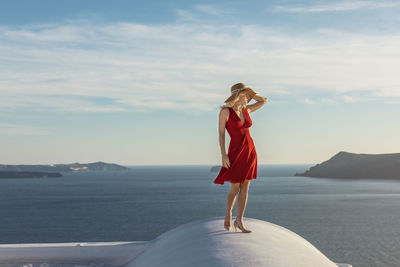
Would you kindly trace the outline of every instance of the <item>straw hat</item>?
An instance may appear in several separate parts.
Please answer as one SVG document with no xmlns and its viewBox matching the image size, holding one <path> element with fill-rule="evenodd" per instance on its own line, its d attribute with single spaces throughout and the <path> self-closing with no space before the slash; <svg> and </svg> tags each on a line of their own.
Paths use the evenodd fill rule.
<svg viewBox="0 0 400 267">
<path fill-rule="evenodd" d="M 248 87 L 243 83 L 237 83 L 231 87 L 231 96 L 227 98 L 224 102 L 226 103 L 231 101 L 238 97 L 239 97 L 239 95 L 243 93 L 247 93 L 248 98 L 248 102 L 252 101 L 250 100 L 257 94 L 252 89 Z"/>
</svg>

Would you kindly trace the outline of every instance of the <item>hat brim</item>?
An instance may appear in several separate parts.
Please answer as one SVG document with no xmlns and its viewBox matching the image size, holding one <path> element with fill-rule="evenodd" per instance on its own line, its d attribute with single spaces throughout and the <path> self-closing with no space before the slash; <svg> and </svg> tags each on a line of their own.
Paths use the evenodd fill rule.
<svg viewBox="0 0 400 267">
<path fill-rule="evenodd" d="M 251 88 L 247 88 L 245 89 L 240 91 L 232 95 L 225 100 L 224 103 L 230 102 L 231 101 L 235 98 L 240 94 L 245 93 L 248 95 L 248 99 L 247 103 L 249 103 L 253 98 L 256 94 L 256 92 L 254 92 Z"/>
</svg>

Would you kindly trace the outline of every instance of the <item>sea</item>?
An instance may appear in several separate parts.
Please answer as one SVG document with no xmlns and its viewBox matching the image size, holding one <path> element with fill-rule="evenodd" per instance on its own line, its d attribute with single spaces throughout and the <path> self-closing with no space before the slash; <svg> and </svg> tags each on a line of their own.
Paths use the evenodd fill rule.
<svg viewBox="0 0 400 267">
<path fill-rule="evenodd" d="M 212 183 L 219 172 L 211 172 L 211 165 L 186 165 L 182 166 L 128 166 L 130 171 L 94 172 L 63 172 L 62 178 L 44 178 L 0 179 L 0 244 L 120 241 L 149 241 L 161 234 L 182 224 L 196 220 L 225 215 L 226 209 L 226 197 L 230 187 L 229 181 L 223 185 Z M 313 165 L 258 165 L 258 178 L 251 181 L 244 218 L 254 218 L 280 225 L 298 234 L 307 240 L 334 262 L 351 264 L 355 267 L 400 267 L 400 180 L 366 179 L 341 179 L 300 177 L 293 174 L 303 172 Z M 237 204 L 232 212 L 235 217 Z"/>
</svg>

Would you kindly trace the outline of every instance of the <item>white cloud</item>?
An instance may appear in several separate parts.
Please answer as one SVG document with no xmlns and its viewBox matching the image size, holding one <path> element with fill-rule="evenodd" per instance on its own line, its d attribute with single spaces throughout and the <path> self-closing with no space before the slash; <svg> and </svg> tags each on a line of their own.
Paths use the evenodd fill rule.
<svg viewBox="0 0 400 267">
<path fill-rule="evenodd" d="M 218 7 L 211 5 L 196 5 L 195 8 L 200 11 L 207 14 L 211 15 L 215 15 L 216 16 L 221 14 L 221 9 L 218 8 Z"/>
<path fill-rule="evenodd" d="M 304 103 L 309 104 L 313 104 L 313 100 L 312 102 L 309 98 L 305 98 L 304 101 Z"/>
<path fill-rule="evenodd" d="M 278 11 L 300 13 L 318 12 L 339 11 L 345 11 L 363 9 L 370 9 L 387 8 L 396 7 L 400 6 L 400 2 L 390 1 L 343 1 L 341 2 L 337 2 L 325 4 L 311 5 L 301 6 L 279 5 L 273 7 L 273 10 Z"/>
<path fill-rule="evenodd" d="M 352 103 L 356 102 L 356 99 L 352 96 L 344 95 L 343 97 L 344 101 L 348 103 Z"/>
<path fill-rule="evenodd" d="M 213 110 L 226 99 L 231 85 L 240 81 L 252 87 L 255 91 L 272 99 L 286 94 L 309 95 L 311 89 L 320 94 L 347 94 L 354 91 L 361 91 L 377 98 L 399 97 L 398 88 L 400 81 L 397 71 L 400 67 L 399 56 L 400 35 L 392 34 L 378 36 L 348 33 L 324 29 L 313 33 L 292 35 L 265 26 L 224 24 L 178 22 L 164 25 L 147 25 L 121 22 L 102 25 L 94 25 L 80 21 L 76 23 L 52 24 L 16 27 L 0 26 L 0 107 L 3 111 L 11 107 L 17 108 L 38 106 L 44 108 L 84 112 L 118 112 L 131 110 L 176 109 L 195 111 Z M 109 98 L 112 103 L 106 104 L 93 99 L 98 97 Z M 184 13 L 190 18 L 191 13 Z"/>
<path fill-rule="evenodd" d="M 175 11 L 179 21 L 186 20 L 190 21 L 194 21 L 196 20 L 196 16 L 192 13 L 186 10 L 180 9 L 176 9 Z"/>
<path fill-rule="evenodd" d="M 45 129 L 28 125 L 11 124 L 7 123 L 0 123 L 0 135 L 26 135 L 30 136 L 35 135 L 48 135 L 52 134 L 51 132 Z"/>
<path fill-rule="evenodd" d="M 373 96 L 382 97 L 399 97 L 400 99 L 400 86 L 398 83 L 394 83 L 393 86 L 385 86 L 373 92 Z"/>
</svg>

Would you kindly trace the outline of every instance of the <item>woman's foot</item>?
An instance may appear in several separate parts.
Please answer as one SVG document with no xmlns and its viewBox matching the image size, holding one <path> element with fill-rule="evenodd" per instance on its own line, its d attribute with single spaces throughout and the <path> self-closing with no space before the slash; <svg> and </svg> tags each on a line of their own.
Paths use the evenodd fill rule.
<svg viewBox="0 0 400 267">
<path fill-rule="evenodd" d="M 231 213 L 227 213 L 225 217 L 224 226 L 224 228 L 228 231 L 232 230 L 231 229 Z"/>
<path fill-rule="evenodd" d="M 248 229 L 245 228 L 243 224 L 243 220 L 239 218 L 236 218 L 234 222 L 235 231 L 236 233 L 236 228 L 239 228 L 242 232 L 247 233 L 251 233 L 252 231 Z"/>
</svg>

